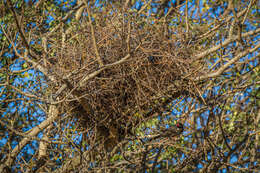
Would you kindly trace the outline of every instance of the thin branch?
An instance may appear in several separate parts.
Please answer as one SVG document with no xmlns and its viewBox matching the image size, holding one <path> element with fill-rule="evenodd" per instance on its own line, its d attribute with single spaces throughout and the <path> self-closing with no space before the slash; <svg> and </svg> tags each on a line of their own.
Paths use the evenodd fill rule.
<svg viewBox="0 0 260 173">
<path fill-rule="evenodd" d="M 30 140 L 34 140 L 48 142 L 46 143 L 55 144 L 53 143 L 58 144 L 58 143 L 60 144 L 61 142 L 53 142 L 49 140 L 45 140 L 34 136 L 29 136 L 26 131 L 25 133 L 21 132 L 20 132 L 11 127 L 5 123 L 1 120 L 0 119 L 0 124 L 4 127 L 5 127 L 10 131 L 13 133 L 18 134 L 16 135 L 22 136 L 26 138 L 30 138 Z"/>
<path fill-rule="evenodd" d="M 93 78 L 99 74 L 106 69 L 107 69 L 116 65 L 122 64 L 123 63 L 127 61 L 131 56 L 130 54 L 127 54 L 124 58 L 120 59 L 120 60 L 110 64 L 105 65 L 98 70 L 84 77 L 79 83 L 79 87 L 83 87 L 81 86 L 85 85 L 85 82 Z M 135 49 L 135 51 L 139 49 L 140 47 L 140 45 L 138 45 Z"/>
<path fill-rule="evenodd" d="M 146 171 L 146 158 L 149 151 L 148 148 L 148 146 L 145 146 L 145 151 L 143 152 L 142 165 L 142 172 L 145 173 Z"/>
<path fill-rule="evenodd" d="M 188 39 L 189 29 L 189 24 L 188 11 L 188 1 L 186 1 L 185 13 L 185 17 L 186 29 L 186 35 Z"/>
<path fill-rule="evenodd" d="M 18 17 L 16 13 L 14 7 L 13 9 L 13 5 L 11 1 L 12 0 L 7 0 L 7 4 L 8 6 L 11 10 L 13 14 L 13 18 L 14 17 L 17 28 L 21 36 L 22 40 L 23 43 L 28 50 L 30 49 L 30 47 L 24 35 L 24 33 L 21 27 L 20 26 L 18 19 Z"/>
<path fill-rule="evenodd" d="M 146 2 L 146 4 L 142 6 L 143 7 L 139 10 L 138 15 L 140 15 L 152 1 L 153 0 L 149 0 L 151 1 Z"/>
<path fill-rule="evenodd" d="M 30 131 L 27 135 L 29 136 L 24 138 L 23 138 L 15 148 L 11 151 L 10 156 L 5 163 L 6 164 L 0 165 L 0 172 L 4 172 L 2 171 L 6 168 L 4 167 L 10 167 L 13 163 L 17 155 L 22 149 L 31 139 L 31 138 L 35 136 L 40 132 L 47 127 L 58 118 L 58 113 L 54 115 L 56 116 L 52 116 L 44 121 L 39 125 L 30 130 Z"/>
<path fill-rule="evenodd" d="M 234 17 L 232 16 L 228 16 L 225 21 L 225 22 L 222 23 L 216 26 L 207 32 L 199 36 L 198 39 L 202 39 L 203 38 L 204 39 L 208 37 L 213 31 L 215 31 L 228 22 Z M 242 10 L 241 12 L 239 12 L 237 16 L 240 17 L 245 13 L 246 13 L 246 9 Z"/>
<path fill-rule="evenodd" d="M 97 46 L 95 35 L 94 27 L 92 23 L 91 14 L 89 7 L 89 6 L 86 0 L 85 1 L 86 9 L 87 9 L 89 24 L 91 29 L 91 33 L 93 44 L 93 48 L 94 46 L 96 56 L 99 63 L 100 67 L 104 66 L 104 64 L 100 56 Z"/>
<path fill-rule="evenodd" d="M 250 2 L 247 9 L 246 8 L 246 13 L 241 23 L 243 25 L 245 21 L 247 18 L 249 11 L 252 6 L 256 1 L 257 0 L 250 0 Z"/>
<path fill-rule="evenodd" d="M 240 53 L 235 57 L 229 61 L 224 65 L 221 67 L 215 72 L 210 73 L 202 76 L 200 76 L 193 80 L 197 81 L 204 80 L 210 78 L 216 77 L 220 75 L 231 65 L 237 61 L 241 58 L 247 55 L 247 54 L 255 52 L 259 47 L 260 49 L 260 42 L 259 44 L 254 47 L 255 48 L 249 49 L 248 49 Z M 258 54 L 257 56 L 259 56 Z"/>
<path fill-rule="evenodd" d="M 155 168 L 158 162 L 158 159 L 162 151 L 163 147 L 163 145 L 161 145 L 158 152 L 157 153 L 156 157 L 155 157 L 154 161 L 151 172 L 153 172 L 151 173 L 155 172 Z"/>
</svg>

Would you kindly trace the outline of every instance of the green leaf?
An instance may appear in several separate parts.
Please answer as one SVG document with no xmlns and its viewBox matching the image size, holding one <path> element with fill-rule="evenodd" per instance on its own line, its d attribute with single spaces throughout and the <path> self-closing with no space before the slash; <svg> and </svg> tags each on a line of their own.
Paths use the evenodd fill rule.
<svg viewBox="0 0 260 173">
<path fill-rule="evenodd" d="M 28 64 L 26 63 L 25 64 L 24 62 L 23 67 L 25 70 L 28 66 Z"/>
</svg>

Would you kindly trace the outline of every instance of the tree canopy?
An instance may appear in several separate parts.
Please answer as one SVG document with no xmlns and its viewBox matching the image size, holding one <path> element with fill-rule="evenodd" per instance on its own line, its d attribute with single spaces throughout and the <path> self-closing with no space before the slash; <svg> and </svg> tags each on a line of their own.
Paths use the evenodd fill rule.
<svg viewBox="0 0 260 173">
<path fill-rule="evenodd" d="M 260 81 L 259 50 L 259 0 L 225 0 L 221 1 L 203 0 L 186 1 L 182 0 L 117 0 L 59 0 L 39 1 L 3 0 L 0 4 L 0 43 L 1 47 L 0 76 L 0 172 L 176 172 L 256 172 L 259 168 Z"/>
</svg>

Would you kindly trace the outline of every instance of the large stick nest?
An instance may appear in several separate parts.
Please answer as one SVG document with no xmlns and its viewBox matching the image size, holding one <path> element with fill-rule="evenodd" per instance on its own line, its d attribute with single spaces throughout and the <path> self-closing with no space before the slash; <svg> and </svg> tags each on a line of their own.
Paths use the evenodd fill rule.
<svg viewBox="0 0 260 173">
<path fill-rule="evenodd" d="M 78 111 L 77 115 L 87 128 L 90 124 L 119 123 L 132 121 L 135 113 L 139 112 L 147 115 L 147 113 L 155 108 L 157 104 L 163 102 L 169 98 L 173 99 L 185 94 L 196 94 L 193 83 L 185 76 L 196 77 L 203 69 L 201 63 L 194 63 L 192 55 L 194 52 L 192 47 L 188 43 L 179 27 L 167 27 L 162 24 L 145 24 L 144 19 L 125 19 L 117 17 L 104 21 L 101 19 L 93 23 L 98 52 L 102 60 L 105 65 L 119 61 L 129 53 L 131 55 L 126 62 L 108 68 L 95 77 L 88 81 L 83 87 L 78 85 L 82 78 L 91 73 L 101 68 L 95 50 L 92 37 L 91 28 L 87 21 L 82 21 L 80 28 L 74 28 L 71 35 L 57 55 L 58 59 L 55 67 L 61 77 L 67 76 L 69 73 L 74 72 L 67 80 L 75 90 L 78 94 L 77 99 L 81 98 L 90 105 L 91 111 L 84 111 L 84 106 L 75 101 L 68 103 L 78 108 L 73 111 Z"/>
</svg>

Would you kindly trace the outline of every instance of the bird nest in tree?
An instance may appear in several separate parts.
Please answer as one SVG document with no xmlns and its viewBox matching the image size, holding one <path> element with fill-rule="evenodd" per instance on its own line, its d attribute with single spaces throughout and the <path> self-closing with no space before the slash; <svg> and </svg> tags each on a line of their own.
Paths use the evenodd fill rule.
<svg viewBox="0 0 260 173">
<path fill-rule="evenodd" d="M 104 22 L 101 27 L 98 21 L 91 25 L 83 20 L 80 28 L 76 27 L 71 31 L 71 37 L 66 40 L 58 50 L 55 68 L 62 79 L 61 82 L 66 82 L 69 87 L 66 93 L 70 92 L 71 101 L 66 101 L 67 108 L 75 107 L 70 111 L 80 122 L 81 126 L 85 128 L 96 127 L 108 132 L 105 135 L 109 136 L 112 127 L 116 129 L 117 133 L 127 133 L 127 127 L 133 127 L 145 118 L 147 118 L 166 105 L 172 100 L 180 96 L 189 94 L 197 95 L 193 84 L 187 76 L 195 78 L 199 72 L 198 69 L 202 69 L 200 63 L 194 63 L 192 46 L 188 45 L 187 40 L 184 39 L 184 34 L 180 31 L 178 27 L 166 27 L 162 24 L 144 24 L 144 21 L 135 19 L 124 20 L 119 17 Z M 85 82 L 84 85 L 80 85 L 81 81 L 89 75 L 97 71 L 99 73 Z"/>
</svg>

